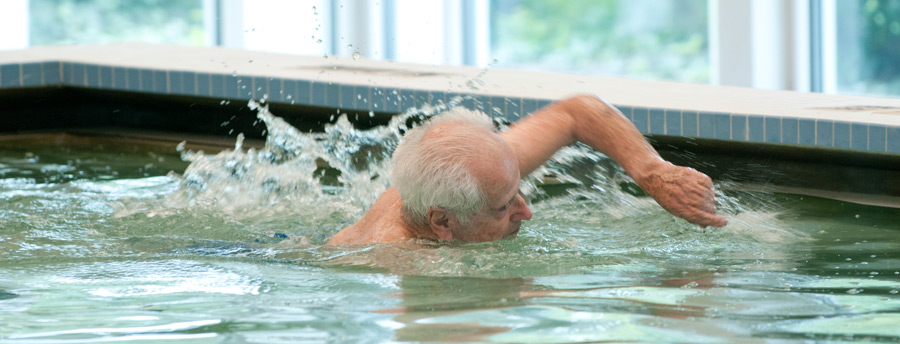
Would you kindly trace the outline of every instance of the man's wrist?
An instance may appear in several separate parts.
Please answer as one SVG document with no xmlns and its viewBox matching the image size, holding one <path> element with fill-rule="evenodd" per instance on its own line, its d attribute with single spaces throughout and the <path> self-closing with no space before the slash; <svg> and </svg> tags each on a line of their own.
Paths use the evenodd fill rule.
<svg viewBox="0 0 900 344">
<path fill-rule="evenodd" d="M 672 164 L 658 157 L 654 157 L 635 164 L 630 169 L 626 169 L 629 173 L 629 174 L 641 188 L 648 193 L 653 192 L 648 187 L 653 179 L 659 177 L 664 169 Z"/>
</svg>

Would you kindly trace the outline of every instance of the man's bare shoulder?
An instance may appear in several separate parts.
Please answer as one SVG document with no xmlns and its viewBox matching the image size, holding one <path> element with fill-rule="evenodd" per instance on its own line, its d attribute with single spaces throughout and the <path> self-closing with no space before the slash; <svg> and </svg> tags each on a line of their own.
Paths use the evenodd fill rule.
<svg viewBox="0 0 900 344">
<path fill-rule="evenodd" d="M 397 191 L 392 186 L 380 196 L 369 210 L 361 219 L 351 226 L 344 229 L 331 238 L 328 244 L 356 244 L 385 243 L 403 241 L 415 238 L 406 227 L 400 215 L 401 200 Z"/>
</svg>

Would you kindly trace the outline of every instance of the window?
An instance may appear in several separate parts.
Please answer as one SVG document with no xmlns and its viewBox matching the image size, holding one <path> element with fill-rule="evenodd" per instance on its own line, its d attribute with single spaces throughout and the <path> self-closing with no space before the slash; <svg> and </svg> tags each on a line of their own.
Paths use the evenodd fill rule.
<svg viewBox="0 0 900 344">
<path fill-rule="evenodd" d="M 541 70 L 583 74 L 606 75 L 705 83 L 710 79 L 707 18 L 707 0 L 556 0 L 491 0 L 491 53 L 498 67 Z"/>
<path fill-rule="evenodd" d="M 81 43 L 100 44 L 123 42 L 140 42 L 191 45 L 205 45 L 206 35 L 204 28 L 204 9 L 202 0 L 185 1 L 179 0 L 29 0 L 29 42 L 31 46 Z"/>
<path fill-rule="evenodd" d="M 900 0 L 864 0 L 862 1 L 836 1 L 835 6 L 835 62 L 831 68 L 836 68 L 834 72 L 837 93 L 846 93 L 900 96 Z"/>
<path fill-rule="evenodd" d="M 900 0 L 437 0 L 145 0 L 0 0 L 0 50 L 55 44 L 100 44 L 120 42 L 138 42 L 227 47 L 261 51 L 319 56 L 339 55 L 438 65 L 465 65 L 716 84 L 772 89 L 900 96 Z"/>
</svg>

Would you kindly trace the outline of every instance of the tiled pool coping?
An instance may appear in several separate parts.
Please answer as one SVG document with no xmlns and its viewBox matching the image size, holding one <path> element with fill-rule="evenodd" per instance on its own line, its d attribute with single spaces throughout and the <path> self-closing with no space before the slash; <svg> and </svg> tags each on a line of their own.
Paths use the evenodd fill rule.
<svg viewBox="0 0 900 344">
<path fill-rule="evenodd" d="M 764 91 L 726 87 L 500 70 L 483 70 L 461 67 L 434 67 L 359 60 L 279 55 L 215 48 L 196 48 L 148 45 L 46 47 L 0 53 L 0 93 L 5 89 L 62 86 L 143 93 L 237 100 L 247 100 L 268 95 L 269 102 L 342 109 L 348 111 L 403 112 L 406 108 L 446 102 L 456 97 L 464 97 L 463 106 L 480 108 L 513 121 L 553 101 L 575 93 L 596 93 L 617 106 L 645 134 L 711 139 L 742 142 L 783 144 L 892 154 L 900 154 L 900 99 L 838 96 L 789 92 Z"/>
</svg>

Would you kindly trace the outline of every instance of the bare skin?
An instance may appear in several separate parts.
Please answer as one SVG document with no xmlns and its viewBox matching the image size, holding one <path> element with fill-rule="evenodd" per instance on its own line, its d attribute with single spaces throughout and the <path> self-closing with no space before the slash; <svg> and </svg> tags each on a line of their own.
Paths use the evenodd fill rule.
<svg viewBox="0 0 900 344">
<path fill-rule="evenodd" d="M 519 178 L 526 176 L 544 163 L 558 150 L 577 141 L 584 143 L 617 161 L 633 179 L 667 211 L 696 225 L 721 227 L 727 224 L 727 219 L 716 215 L 712 182 L 709 177 L 695 170 L 674 165 L 662 159 L 631 123 L 616 109 L 597 97 L 580 95 L 552 104 L 513 124 L 510 129 L 498 135 L 485 132 L 488 142 L 495 136 L 502 141 L 495 144 L 485 144 L 485 156 L 474 157 L 467 163 L 482 186 L 488 201 L 484 208 L 467 223 L 459 222 L 451 211 L 433 206 L 427 212 L 428 226 L 413 226 L 402 219 L 400 210 L 402 203 L 395 188 L 390 188 L 383 193 L 368 212 L 356 223 L 335 235 L 328 244 L 392 243 L 412 239 L 488 241 L 516 235 L 522 221 L 530 219 L 532 215 L 525 202 L 517 192 Z M 445 123 L 443 130 L 471 130 L 467 128 L 453 127 L 453 123 Z"/>
</svg>

